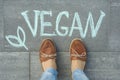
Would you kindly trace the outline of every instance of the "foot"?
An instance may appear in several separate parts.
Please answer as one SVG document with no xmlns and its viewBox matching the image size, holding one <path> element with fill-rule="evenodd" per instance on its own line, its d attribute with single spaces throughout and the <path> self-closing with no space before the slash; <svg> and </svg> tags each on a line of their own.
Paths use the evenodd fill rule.
<svg viewBox="0 0 120 80">
<path fill-rule="evenodd" d="M 72 72 L 77 69 L 79 69 L 83 70 L 85 66 L 86 60 L 86 50 L 84 45 L 82 41 L 78 39 L 75 39 L 71 42 L 70 49 L 71 63 L 71 68 Z"/>
<path fill-rule="evenodd" d="M 56 63 L 56 49 L 53 42 L 51 42 L 53 41 L 49 39 L 45 39 L 45 41 L 44 39 L 41 45 L 39 53 L 40 57 L 40 60 L 42 64 L 43 71 L 44 71 L 49 68 L 57 69 L 55 68 L 57 68 Z"/>
</svg>

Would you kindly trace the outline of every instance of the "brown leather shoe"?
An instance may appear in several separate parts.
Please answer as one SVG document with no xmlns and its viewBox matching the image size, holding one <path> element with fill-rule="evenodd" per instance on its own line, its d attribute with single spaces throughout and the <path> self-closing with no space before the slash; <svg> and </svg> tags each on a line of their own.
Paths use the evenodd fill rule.
<svg viewBox="0 0 120 80">
<path fill-rule="evenodd" d="M 42 64 L 43 71 L 47 68 L 45 67 L 54 67 L 55 66 L 56 68 L 56 61 L 55 63 L 56 55 L 56 49 L 53 42 L 51 41 L 53 40 L 47 39 L 43 40 L 43 41 L 40 48 L 39 52 L 40 60 Z M 51 61 L 52 61 L 52 62 L 51 63 Z M 46 65 L 48 66 L 45 66 Z M 52 65 L 53 65 L 54 66 L 52 66 Z"/>
<path fill-rule="evenodd" d="M 87 59 L 86 55 L 86 51 L 85 47 L 83 43 L 80 39 L 75 39 L 71 42 L 70 49 L 71 60 L 79 60 L 86 61 L 86 57 Z"/>
</svg>

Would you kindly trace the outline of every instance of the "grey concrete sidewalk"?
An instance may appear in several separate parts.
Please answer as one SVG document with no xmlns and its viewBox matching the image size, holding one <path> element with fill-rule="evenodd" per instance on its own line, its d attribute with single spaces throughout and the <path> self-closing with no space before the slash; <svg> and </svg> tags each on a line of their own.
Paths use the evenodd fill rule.
<svg viewBox="0 0 120 80">
<path fill-rule="evenodd" d="M 38 80 L 42 73 L 41 66 L 39 59 L 38 53 L 41 41 L 46 38 L 50 38 L 54 41 L 57 48 L 57 62 L 59 75 L 58 76 L 59 80 L 72 80 L 71 76 L 69 54 L 69 46 L 73 38 L 81 38 L 85 44 L 87 49 L 88 55 L 87 63 L 86 66 L 85 71 L 86 75 L 91 79 L 89 80 L 120 80 L 119 76 L 120 74 L 120 0 L 42 0 L 0 0 L 0 80 Z M 68 12 L 69 17 L 68 19 L 66 15 L 62 16 L 61 21 L 60 20 L 58 31 L 56 27 L 56 25 L 59 12 L 60 13 L 65 11 Z M 100 27 L 97 32 L 96 26 L 99 21 L 100 16 L 103 16 L 104 14 L 104 19 L 100 19 L 101 21 L 101 26 L 99 22 Z M 51 22 L 52 26 L 51 27 L 49 23 L 47 23 L 48 27 L 41 25 L 43 24 L 42 20 L 46 22 Z M 82 29 L 84 33 L 86 28 L 86 30 L 87 30 L 86 35 L 83 39 Z M 37 27 L 36 31 L 34 26 L 37 21 L 38 21 Z M 71 31 L 72 31 L 72 27 L 74 27 L 74 29 L 71 36 L 69 36 Z M 28 15 L 28 19 L 27 17 L 28 22 L 24 19 L 26 15 Z M 78 12 L 79 16 L 75 17 L 75 12 Z M 38 18 L 38 20 L 36 17 L 36 22 L 34 22 L 35 17 L 35 13 Z M 75 26 L 78 27 L 79 25 L 79 29 L 75 29 L 74 25 Z M 48 35 L 42 35 L 42 33 L 46 33 Z M 44 14 L 44 11 L 46 11 L 49 13 Z M 42 14 L 46 15 L 45 16 L 41 18 Z M 64 35 L 63 34 L 67 31 L 68 31 L 68 33 Z M 81 26 L 80 23 L 79 18 L 80 16 L 81 22 Z M 30 30 L 30 28 L 29 21 L 31 25 L 32 26 Z M 88 28 L 86 27 L 87 21 L 88 23 Z M 35 10 L 38 12 L 34 13 L 34 11 Z M 9 36 L 9 39 L 5 38 Z M 49 35 L 51 34 L 56 34 L 54 35 Z M 95 34 L 96 32 L 96 36 L 94 36 Z M 25 14 L 26 11 L 27 14 Z M 92 13 L 92 18 L 91 16 Z M 93 22 L 92 20 L 93 17 Z"/>
<path fill-rule="evenodd" d="M 0 52 L 0 72 L 1 70 L 0 75 L 1 75 L 0 78 L 2 80 L 34 80 L 38 80 L 40 77 L 42 73 L 41 65 L 39 61 L 39 57 L 38 52 L 29 52 L 31 53 L 23 52 L 9 52 L 11 53 L 6 52 L 2 52 L 1 54 Z M 91 80 L 101 80 L 99 79 L 106 80 L 119 80 L 120 70 L 120 62 L 117 62 L 120 60 L 120 56 L 119 52 L 88 52 L 88 58 L 86 68 L 85 67 L 85 72 L 90 79 Z M 59 80 L 71 80 L 70 62 L 70 57 L 68 52 L 61 52 L 57 53 L 57 63 L 59 75 L 58 76 Z M 112 55 L 113 54 L 115 55 Z"/>
</svg>

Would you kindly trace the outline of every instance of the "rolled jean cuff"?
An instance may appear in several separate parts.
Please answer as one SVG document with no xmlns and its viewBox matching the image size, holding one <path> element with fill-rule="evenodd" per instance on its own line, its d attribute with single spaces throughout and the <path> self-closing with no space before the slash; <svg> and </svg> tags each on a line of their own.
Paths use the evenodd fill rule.
<svg viewBox="0 0 120 80">
<path fill-rule="evenodd" d="M 57 80 L 57 76 L 58 72 L 54 69 L 53 68 L 49 68 L 45 70 L 45 73 L 44 71 L 40 79 L 41 80 L 49 80 L 47 79 L 52 80 Z"/>
<path fill-rule="evenodd" d="M 83 74 L 84 73 L 83 70 L 79 69 L 77 69 L 72 72 L 74 74 L 79 73 Z"/>
<path fill-rule="evenodd" d="M 73 71 L 72 74 L 72 78 L 75 80 L 90 80 L 88 78 L 83 71 L 84 70 L 77 69 Z"/>
<path fill-rule="evenodd" d="M 47 72 L 52 74 L 56 76 L 57 76 L 58 72 L 53 68 L 48 68 L 48 70 L 47 68 L 45 72 Z"/>
</svg>

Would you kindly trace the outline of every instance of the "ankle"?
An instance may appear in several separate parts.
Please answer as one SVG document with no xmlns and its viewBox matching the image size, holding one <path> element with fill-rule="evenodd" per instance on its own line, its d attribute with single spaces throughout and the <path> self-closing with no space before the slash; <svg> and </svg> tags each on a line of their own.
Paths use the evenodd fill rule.
<svg viewBox="0 0 120 80">
<path fill-rule="evenodd" d="M 49 59 L 51 60 L 48 60 L 42 63 L 44 71 L 48 69 L 48 68 L 52 68 L 56 70 L 57 68 L 56 63 L 54 59 Z"/>
<path fill-rule="evenodd" d="M 76 70 L 77 69 L 84 70 L 85 65 L 85 61 L 77 60 L 72 60 L 71 69 L 72 72 Z"/>
</svg>

